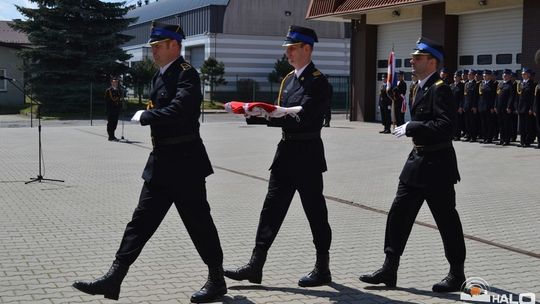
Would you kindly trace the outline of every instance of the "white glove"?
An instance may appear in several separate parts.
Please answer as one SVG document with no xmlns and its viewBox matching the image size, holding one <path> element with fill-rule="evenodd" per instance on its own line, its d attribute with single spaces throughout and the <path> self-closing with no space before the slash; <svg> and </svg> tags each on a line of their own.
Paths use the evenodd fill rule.
<svg viewBox="0 0 540 304">
<path fill-rule="evenodd" d="M 140 122 L 140 118 L 142 114 L 145 110 L 140 110 L 136 112 L 131 119 L 131 121 Z"/>
<path fill-rule="evenodd" d="M 406 135 L 406 128 L 409 123 L 410 122 L 406 122 L 406 123 L 395 128 L 393 135 L 394 135 L 398 138 L 403 136 Z"/>
</svg>

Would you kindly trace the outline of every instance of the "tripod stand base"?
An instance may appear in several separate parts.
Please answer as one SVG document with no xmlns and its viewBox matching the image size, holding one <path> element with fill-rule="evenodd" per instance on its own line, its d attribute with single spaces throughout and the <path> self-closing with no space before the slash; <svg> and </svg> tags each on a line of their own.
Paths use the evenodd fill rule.
<svg viewBox="0 0 540 304">
<path fill-rule="evenodd" d="M 30 181 L 24 183 L 27 184 L 34 182 L 37 182 L 41 183 L 43 181 L 51 181 L 60 182 L 64 182 L 64 180 L 50 179 L 45 178 L 41 175 L 37 175 L 37 177 L 35 178 L 30 178 Z"/>
</svg>

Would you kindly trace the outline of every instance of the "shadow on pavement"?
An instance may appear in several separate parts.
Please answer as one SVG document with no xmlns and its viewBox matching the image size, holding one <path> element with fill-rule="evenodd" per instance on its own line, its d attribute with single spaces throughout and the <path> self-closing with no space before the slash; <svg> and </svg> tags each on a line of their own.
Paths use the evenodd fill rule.
<svg viewBox="0 0 540 304">
<path fill-rule="evenodd" d="M 274 287 L 258 285 L 241 285 L 229 286 L 229 289 L 234 290 L 252 290 L 277 291 L 286 293 L 299 294 L 315 297 L 325 298 L 334 303 L 381 303 L 385 301 L 390 301 L 397 304 L 411 304 L 415 302 L 409 302 L 390 299 L 382 296 L 366 293 L 360 290 L 337 283 L 333 282 L 327 285 L 337 291 L 333 291 L 315 290 L 303 288 L 279 287 Z M 250 301 L 246 302 L 237 302 L 233 298 L 233 302 L 225 302 L 228 303 L 254 303 Z"/>
</svg>

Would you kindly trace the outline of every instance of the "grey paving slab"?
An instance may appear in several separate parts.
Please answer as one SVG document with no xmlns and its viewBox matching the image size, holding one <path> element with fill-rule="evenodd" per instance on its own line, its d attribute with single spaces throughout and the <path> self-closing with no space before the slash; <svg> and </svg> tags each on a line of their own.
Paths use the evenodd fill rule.
<svg viewBox="0 0 540 304">
<path fill-rule="evenodd" d="M 102 275 L 110 266 L 124 229 L 136 204 L 142 181 L 140 177 L 150 147 L 149 128 L 125 122 L 125 136 L 130 143 L 107 142 L 104 121 L 91 126 L 85 121 L 60 122 L 44 121 L 42 135 L 46 178 L 62 179 L 66 182 L 22 183 L 38 173 L 37 150 L 37 128 L 31 128 L 15 118 L 0 117 L 0 263 L 0 303 L 111 303 L 105 299 L 80 293 L 69 286 L 76 279 L 87 279 Z M 410 140 L 379 134 L 379 124 L 350 122 L 338 117 L 332 120 L 332 127 L 323 130 L 329 170 L 325 175 L 325 194 L 333 199 L 328 200 L 330 222 L 333 230 L 331 254 L 332 285 L 315 288 L 299 288 L 296 280 L 311 270 L 315 257 L 308 224 L 297 195 L 266 262 L 262 286 L 228 280 L 229 292 L 223 303 L 459 303 L 459 294 L 439 295 L 431 293 L 431 285 L 446 275 L 447 267 L 438 230 L 415 224 L 399 270 L 397 290 L 367 285 L 357 280 L 358 275 L 378 268 L 384 259 L 382 251 L 386 215 L 375 211 L 388 211 L 396 189 L 398 176 L 411 145 Z M 540 298 L 540 267 L 538 235 L 540 231 L 540 200 L 538 192 L 540 150 L 500 147 L 458 142 L 456 146 L 462 180 L 456 187 L 458 207 L 466 234 L 487 242 L 467 239 L 466 274 L 486 279 L 497 292 L 515 294 L 532 291 Z M 244 264 L 249 258 L 267 185 L 268 171 L 280 133 L 279 129 L 245 125 L 242 119 L 229 115 L 207 115 L 201 131 L 216 173 L 207 179 L 208 196 L 223 248 L 226 268 Z M 189 296 L 202 285 L 206 277 L 206 268 L 200 259 L 179 217 L 173 207 L 126 277 L 118 303 L 188 303 Z M 424 205 L 417 219 L 427 224 L 434 224 L 428 209 Z M 488 242 L 517 249 L 513 251 L 495 246 Z M 517 252 L 532 252 L 533 256 Z"/>
</svg>

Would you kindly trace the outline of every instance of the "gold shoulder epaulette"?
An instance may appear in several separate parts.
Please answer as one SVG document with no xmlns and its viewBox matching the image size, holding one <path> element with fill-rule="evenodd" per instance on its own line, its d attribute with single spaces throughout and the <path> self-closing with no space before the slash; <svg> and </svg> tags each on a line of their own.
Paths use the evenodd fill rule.
<svg viewBox="0 0 540 304">
<path fill-rule="evenodd" d="M 444 83 L 443 80 L 440 80 L 436 81 L 435 85 L 438 86 Z"/>
<path fill-rule="evenodd" d="M 316 70 L 311 74 L 314 76 L 320 76 L 321 74 L 322 73 L 318 70 Z"/>
<path fill-rule="evenodd" d="M 180 64 L 183 69 L 183 70 L 187 70 L 193 67 L 189 64 L 190 63 L 184 62 Z"/>
</svg>

